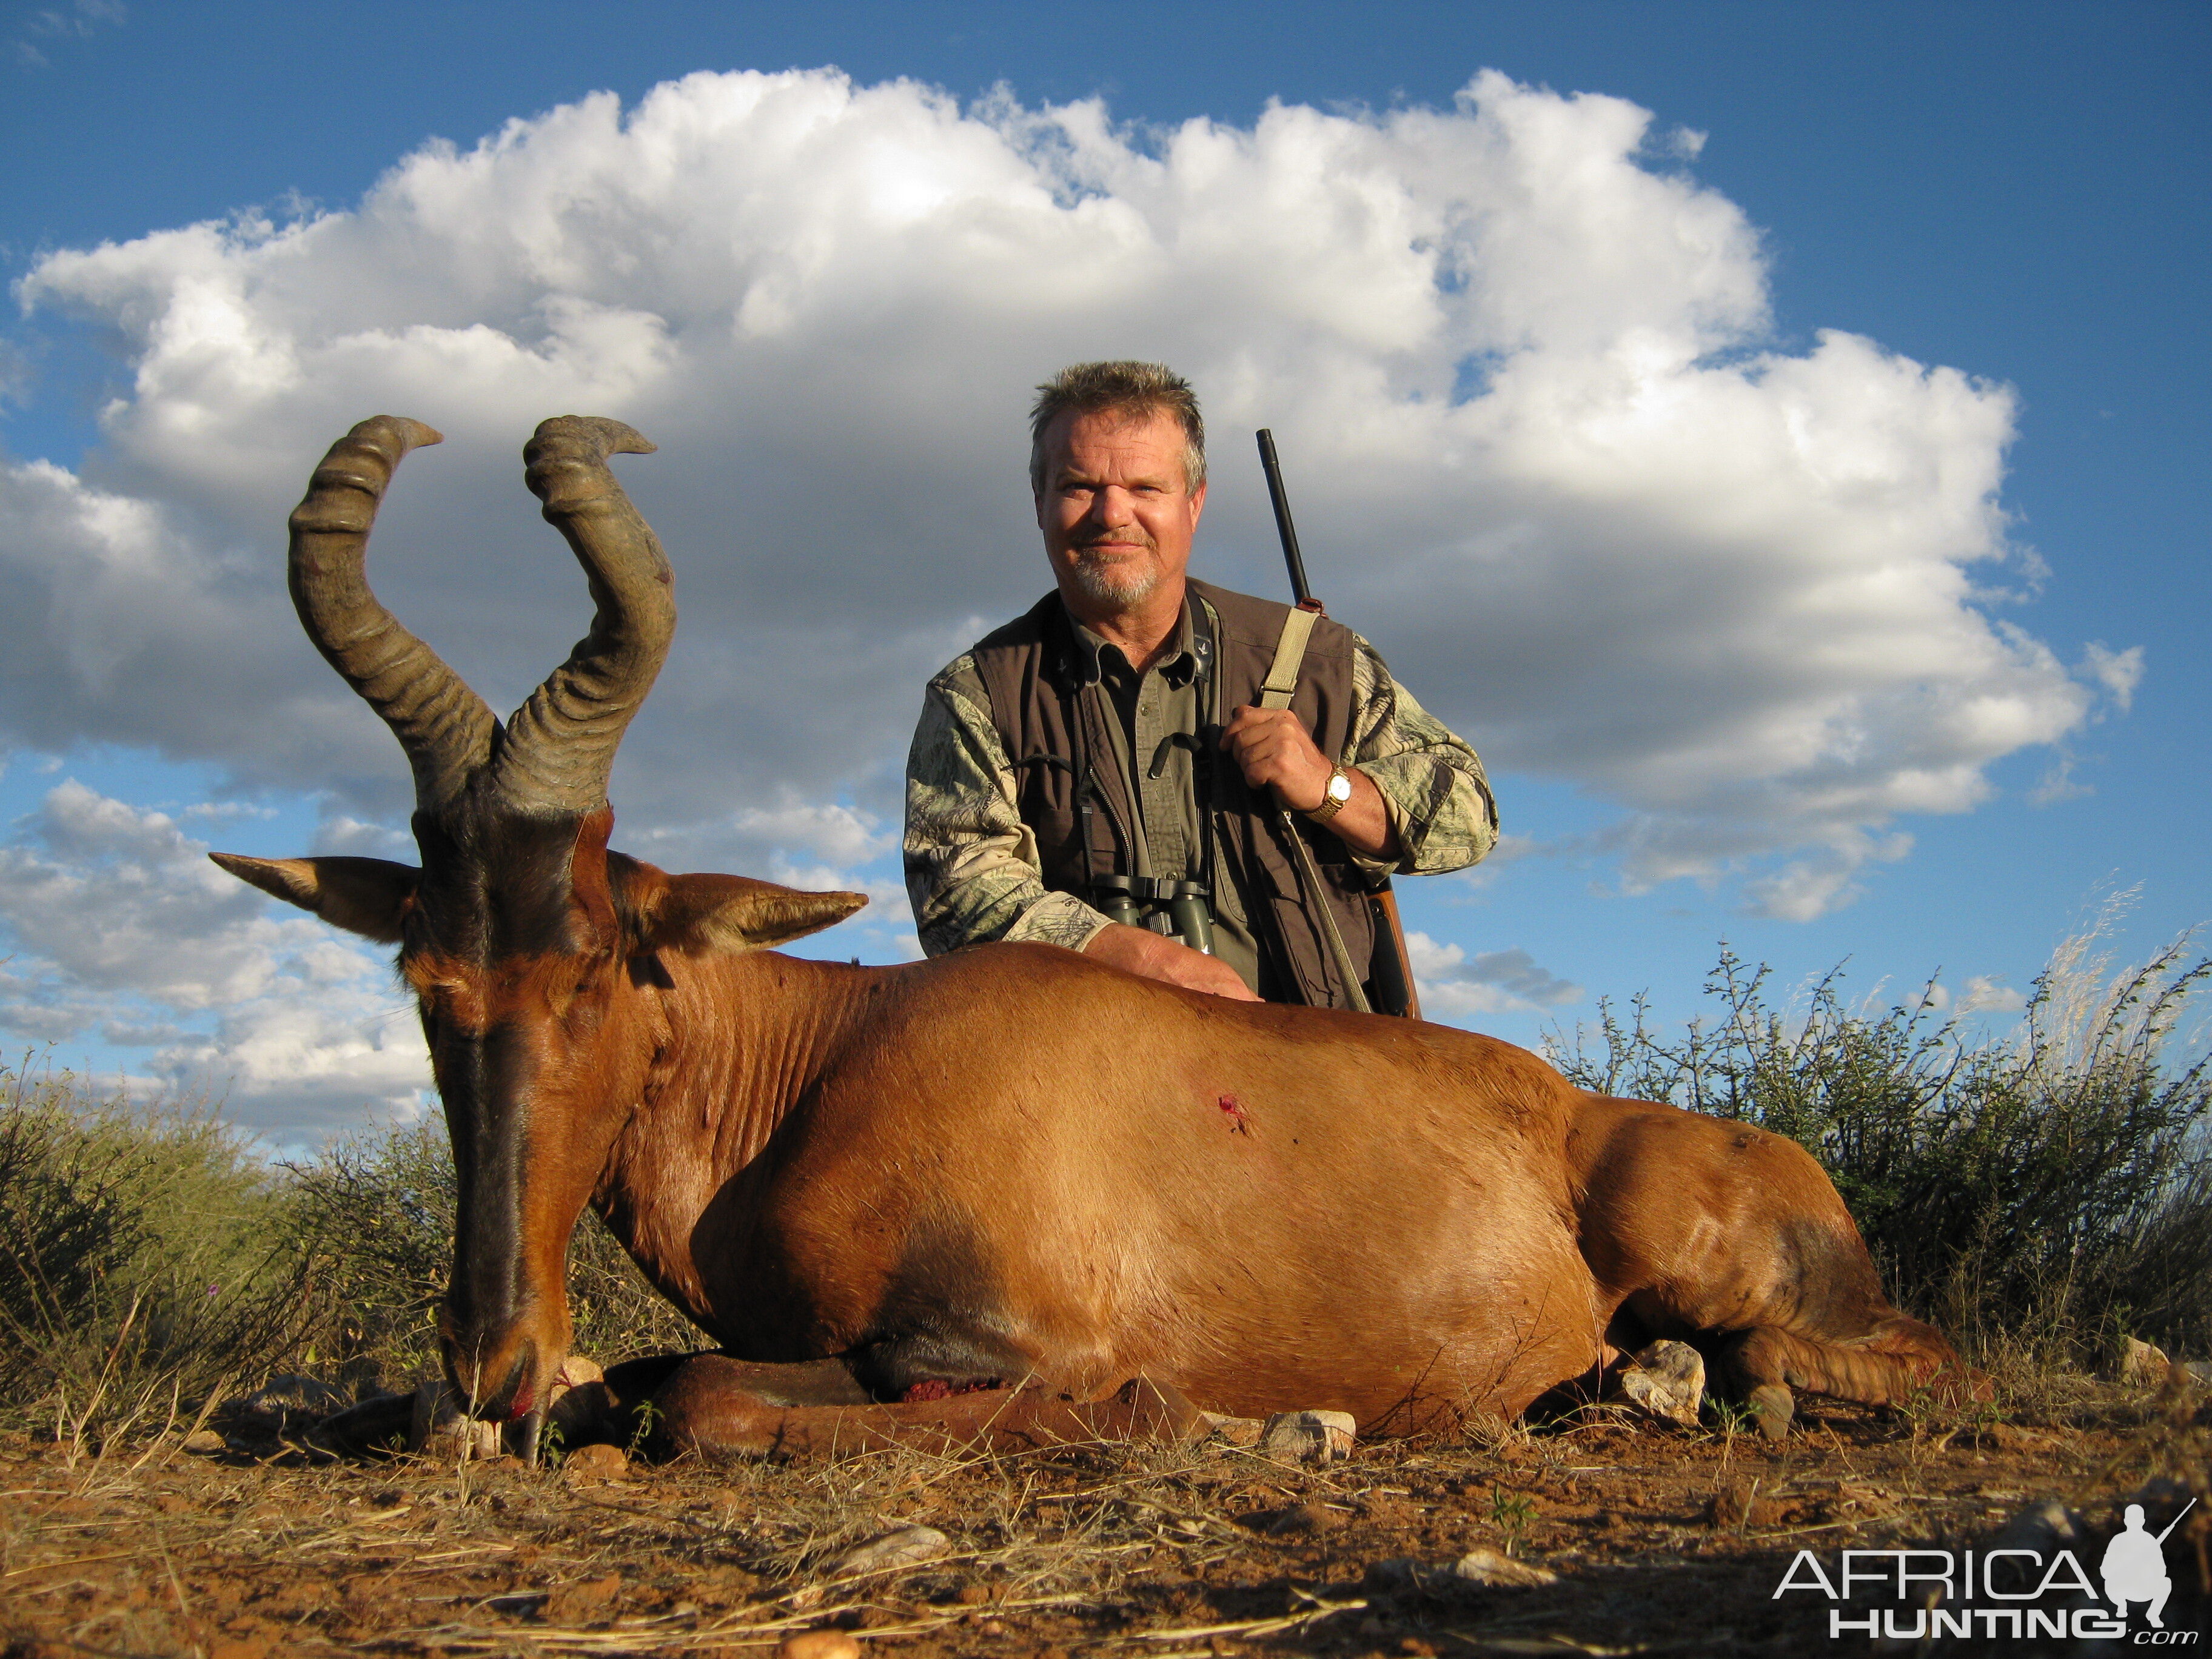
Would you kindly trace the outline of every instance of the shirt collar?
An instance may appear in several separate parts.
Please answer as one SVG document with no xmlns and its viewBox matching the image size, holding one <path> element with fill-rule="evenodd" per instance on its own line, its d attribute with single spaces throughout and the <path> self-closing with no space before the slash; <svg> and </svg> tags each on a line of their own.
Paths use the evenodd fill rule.
<svg viewBox="0 0 2212 1659">
<path fill-rule="evenodd" d="M 1210 650 L 1211 640 L 1196 619 L 1197 596 L 1187 587 L 1182 609 L 1167 652 L 1153 666 L 1173 685 L 1182 687 L 1204 671 L 1204 659 Z M 1079 684 L 1094 684 L 1102 678 L 1101 652 L 1111 651 L 1116 662 L 1127 665 L 1119 648 L 1093 632 L 1066 609 L 1061 602 L 1076 647 L 1073 665 Z"/>
</svg>

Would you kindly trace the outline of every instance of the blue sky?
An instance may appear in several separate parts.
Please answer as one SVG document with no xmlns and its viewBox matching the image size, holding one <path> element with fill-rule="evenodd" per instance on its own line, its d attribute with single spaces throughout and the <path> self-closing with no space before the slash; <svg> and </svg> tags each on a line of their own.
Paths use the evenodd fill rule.
<svg viewBox="0 0 2212 1659">
<path fill-rule="evenodd" d="M 402 476 L 372 574 L 504 707 L 556 659 L 584 617 L 556 565 L 520 600 L 498 561 L 544 557 L 513 475 L 520 418 L 586 392 L 655 413 L 664 453 L 624 474 L 662 525 L 689 599 L 679 653 L 617 777 L 624 843 L 649 856 L 867 883 L 896 909 L 884 835 L 918 669 L 1043 586 L 1018 494 L 1020 389 L 1090 340 L 1193 364 L 1216 415 L 1212 572 L 1259 588 L 1272 580 L 1245 427 L 1279 428 L 1317 587 L 1492 759 L 1518 856 L 1480 880 L 1403 884 L 1458 1019 L 1522 1042 L 1644 988 L 1664 1017 L 1686 1016 L 1723 937 L 1791 982 L 1849 957 L 1854 988 L 1996 981 L 2018 991 L 2108 891 L 2141 889 L 2119 945 L 2136 957 L 2212 914 L 2205 860 L 2206 324 L 2212 16 L 2198 5 L 1127 7 L 1079 21 L 1018 6 L 282 7 L 48 4 L 0 8 L 0 130 L 17 165 L 0 200 L 0 258 L 21 303 L 0 334 L 17 626 L 62 642 L 1 672 L 0 1024 L 62 1063 L 204 1085 L 277 1139 L 318 1133 L 409 1088 L 409 1019 L 377 974 L 293 922 L 185 876 L 202 843 L 262 852 L 390 846 L 398 759 L 326 696 L 281 605 L 281 515 L 321 447 L 379 397 L 407 397 L 453 439 Z M 568 280 L 505 214 L 556 167 L 594 166 L 610 201 L 645 162 L 623 128 L 653 88 L 694 73 L 835 68 L 860 96 L 836 116 L 852 149 L 807 150 L 816 188 L 1017 190 L 1020 167 L 1144 216 L 1171 251 L 1223 223 L 1291 252 L 1237 276 L 1205 264 L 1185 318 L 1139 295 L 1085 310 L 1083 258 L 1025 243 L 1001 266 L 937 241 L 867 246 L 867 218 L 811 223 L 841 251 L 780 324 L 726 352 L 667 271 Z M 1592 471 L 1587 429 L 1533 447 L 1443 415 L 1389 454 L 1358 435 L 1547 351 L 1559 374 L 1517 420 L 1640 330 L 1690 342 L 1650 384 L 1723 401 L 1672 426 L 1692 501 L 1632 447 Z M 1348 252 L 1318 216 L 1343 210 L 1316 144 L 1440 213 L 1501 215 L 1421 306 L 1480 291 L 1483 317 L 1434 328 L 1374 297 L 1403 273 L 1383 233 Z M 918 404 L 855 386 L 844 351 L 885 350 L 883 317 L 932 318 L 965 382 L 943 430 L 908 441 Z M 1755 394 L 1813 431 L 1806 542 L 1722 411 Z M 283 394 L 188 341 L 217 289 L 321 379 Z M 1204 161 L 1171 144 L 1203 117 L 1285 205 L 1203 207 Z M 1612 166 L 1581 216 L 1514 198 L 1551 142 Z M 507 174 L 418 169 L 405 210 L 364 202 L 433 138 L 469 153 L 515 120 Z M 639 185 L 618 232 L 715 270 L 696 213 Z M 1912 548 L 1911 603 L 1884 593 L 1877 509 L 1830 485 L 1856 466 Z M 487 574 L 410 561 L 453 522 L 477 532 Z M 804 445 L 716 407 L 757 388 L 782 398 Z M 896 914 L 824 941 L 878 961 L 900 954 Z M 1039 121 L 1089 99 L 1103 106 L 1097 153 Z M 173 650 L 132 635 L 131 592 L 181 619 Z M 692 157 L 708 185 L 750 166 L 758 134 Z M 1194 206 L 1161 206 L 1146 164 L 1173 155 Z M 528 348 L 522 378 L 473 351 L 489 329 Z M 902 78 L 951 95 L 951 118 L 881 91 Z M 1651 118 L 1624 161 L 1605 149 L 1629 106 Z M 333 228 L 293 255 L 267 242 L 321 216 Z M 381 341 L 376 362 L 325 344 L 356 325 Z M 918 585 L 893 544 L 916 537 L 939 581 Z M 1595 269 L 1648 233 L 1650 271 Z M 781 648 L 797 666 L 748 679 L 734 665 Z M 622 100 L 611 126 L 573 113 L 593 91 Z M 155 234 L 214 221 L 233 231 L 199 245 Z M 802 658 L 866 657 L 818 684 Z M 827 455 L 848 434 L 860 482 Z M 412 356 L 406 329 L 448 331 Z"/>
</svg>

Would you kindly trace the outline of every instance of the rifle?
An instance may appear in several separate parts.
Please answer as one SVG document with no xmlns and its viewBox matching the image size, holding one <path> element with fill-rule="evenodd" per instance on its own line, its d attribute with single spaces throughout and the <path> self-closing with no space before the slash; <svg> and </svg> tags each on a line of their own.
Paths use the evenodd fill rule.
<svg viewBox="0 0 2212 1659">
<path fill-rule="evenodd" d="M 1387 877 L 1367 895 L 1370 917 L 1377 944 L 1368 976 L 1375 1011 L 1419 1020 L 1421 1017 L 1413 976 L 1395 895 Z M 1324 609 L 1310 591 L 1282 477 L 1279 457 L 1270 428 L 1261 428 L 1255 436 L 1295 602 L 1298 609 L 1325 615 Z M 1284 812 L 1285 830 L 1300 851 L 1304 848 Z M 1315 880 L 1314 902 L 1325 906 L 1326 900 Z M 1355 1000 L 1360 995 L 1356 981 L 1351 990 Z M 1324 921 L 1333 934 L 1334 923 Z"/>
</svg>

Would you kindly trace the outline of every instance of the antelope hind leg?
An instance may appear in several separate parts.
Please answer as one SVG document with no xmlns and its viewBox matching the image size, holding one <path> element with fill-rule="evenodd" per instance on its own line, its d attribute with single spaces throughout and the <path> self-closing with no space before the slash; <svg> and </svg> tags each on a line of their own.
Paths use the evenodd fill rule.
<svg viewBox="0 0 2212 1659">
<path fill-rule="evenodd" d="M 1785 1436 L 1794 1414 L 1794 1389 L 1881 1407 L 1899 1405 L 1939 1377 L 1962 1377 L 1965 1372 L 1950 1345 L 1932 1328 L 1899 1315 L 1870 1336 L 1844 1342 L 1826 1342 L 1775 1326 L 1758 1327 L 1730 1336 L 1718 1355 L 1722 1376 L 1729 1389 L 1745 1401 L 1765 1437 L 1778 1441 Z"/>
</svg>

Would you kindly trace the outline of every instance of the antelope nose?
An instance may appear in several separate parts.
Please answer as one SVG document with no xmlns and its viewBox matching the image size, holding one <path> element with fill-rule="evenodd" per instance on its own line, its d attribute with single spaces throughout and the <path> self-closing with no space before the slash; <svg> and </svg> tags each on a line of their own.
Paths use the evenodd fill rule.
<svg viewBox="0 0 2212 1659">
<path fill-rule="evenodd" d="M 465 1335 L 448 1336 L 444 1344 L 447 1370 L 456 1389 L 468 1399 L 477 1415 L 487 1418 L 518 1419 L 541 1403 L 534 1398 L 534 1379 L 538 1371 L 536 1343 L 525 1333 L 518 1329 L 477 1339 Z"/>
</svg>

